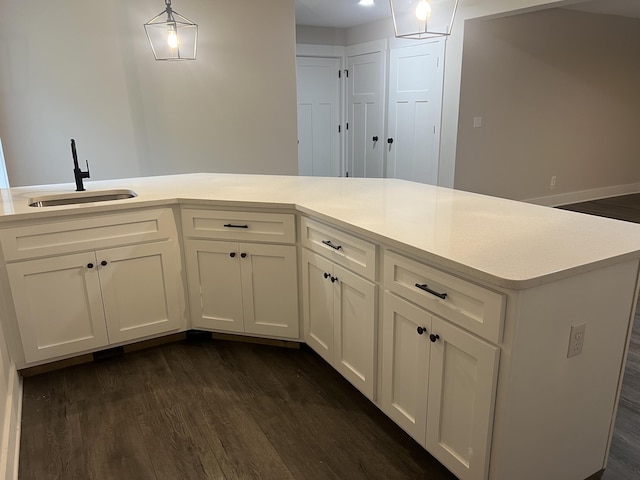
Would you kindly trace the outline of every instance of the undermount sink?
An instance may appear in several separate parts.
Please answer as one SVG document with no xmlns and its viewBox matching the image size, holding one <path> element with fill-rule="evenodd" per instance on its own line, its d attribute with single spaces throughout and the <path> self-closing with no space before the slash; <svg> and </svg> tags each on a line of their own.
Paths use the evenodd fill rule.
<svg viewBox="0 0 640 480">
<path fill-rule="evenodd" d="M 29 200 L 29 207 L 42 207 L 67 205 L 98 202 L 120 200 L 136 197 L 137 195 L 134 191 L 126 189 L 118 189 L 114 190 L 90 191 L 45 195 L 34 197 Z"/>
</svg>

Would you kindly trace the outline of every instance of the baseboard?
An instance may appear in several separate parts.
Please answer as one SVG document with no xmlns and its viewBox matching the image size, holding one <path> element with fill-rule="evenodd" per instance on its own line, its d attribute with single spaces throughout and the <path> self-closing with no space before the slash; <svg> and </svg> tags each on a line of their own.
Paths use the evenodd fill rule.
<svg viewBox="0 0 640 480">
<path fill-rule="evenodd" d="M 552 207 L 576 203 L 629 194 L 640 193 L 640 183 L 621 185 L 566 193 L 528 199 L 524 200 L 525 202 Z"/>
<path fill-rule="evenodd" d="M 18 474 L 20 437 L 20 430 L 22 410 L 22 379 L 19 375 L 13 364 L 10 369 L 10 377 L 7 383 L 7 395 L 4 407 L 4 428 L 1 433 L 0 470 L 0 478 L 4 478 L 8 480 L 18 480 Z"/>
</svg>

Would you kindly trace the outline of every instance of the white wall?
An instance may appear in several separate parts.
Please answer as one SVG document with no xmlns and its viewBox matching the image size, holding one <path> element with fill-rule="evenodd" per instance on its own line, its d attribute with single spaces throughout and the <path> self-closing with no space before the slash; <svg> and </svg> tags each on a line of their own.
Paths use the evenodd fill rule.
<svg viewBox="0 0 640 480">
<path fill-rule="evenodd" d="M 297 158 L 295 78 L 295 26 L 293 0 L 246 0 L 240 3 L 233 0 L 177 0 L 173 8 L 199 25 L 198 59 L 194 62 L 158 62 L 153 59 L 142 24 L 164 9 L 164 2 L 155 0 L 86 2 L 81 0 L 61 0 L 57 2 L 25 2 L 3 1 L 0 22 L 0 129 L 10 182 L 13 186 L 73 181 L 69 138 L 76 138 L 80 160 L 89 159 L 93 179 L 100 179 L 196 171 L 250 173 L 297 174 Z"/>
<path fill-rule="evenodd" d="M 562 9 L 551 9 L 498 19 L 466 21 L 455 178 L 455 188 L 520 200 L 568 196 L 633 184 L 640 185 L 640 114 L 640 62 L 640 19 L 591 14 Z M 483 127 L 474 128 L 472 119 L 482 115 Z M 557 182 L 551 187 L 552 175 Z"/>
</svg>

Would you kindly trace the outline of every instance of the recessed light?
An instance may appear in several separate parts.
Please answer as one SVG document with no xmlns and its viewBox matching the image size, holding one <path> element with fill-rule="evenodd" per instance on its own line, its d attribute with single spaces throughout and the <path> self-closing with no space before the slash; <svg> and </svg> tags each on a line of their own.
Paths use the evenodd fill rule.
<svg viewBox="0 0 640 480">
<path fill-rule="evenodd" d="M 374 5 L 374 0 L 360 0 L 359 3 L 359 5 L 366 6 L 370 6 Z"/>
</svg>

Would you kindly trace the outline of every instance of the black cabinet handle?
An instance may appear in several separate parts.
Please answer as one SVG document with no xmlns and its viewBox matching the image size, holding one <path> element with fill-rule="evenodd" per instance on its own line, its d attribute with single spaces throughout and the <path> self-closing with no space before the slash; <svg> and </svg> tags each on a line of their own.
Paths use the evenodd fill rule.
<svg viewBox="0 0 640 480">
<path fill-rule="evenodd" d="M 241 253 L 241 258 L 245 258 L 247 257 L 247 253 L 243 253 L 245 252 Z"/>
<path fill-rule="evenodd" d="M 229 255 L 232 259 L 233 258 L 236 256 L 236 252 L 230 252 Z"/>
<path fill-rule="evenodd" d="M 373 136 L 372 140 L 375 142 L 377 142 L 379 139 L 379 137 L 377 136 Z"/>
<path fill-rule="evenodd" d="M 337 277 L 333 277 L 333 275 L 330 279 L 332 283 L 334 283 L 338 281 L 338 278 Z"/>
<path fill-rule="evenodd" d="M 325 279 L 329 278 L 331 276 L 330 274 L 325 272 L 323 275 Z"/>
<path fill-rule="evenodd" d="M 88 263 L 87 266 L 88 269 L 92 269 L 94 266 L 94 264 L 92 263 Z"/>
<path fill-rule="evenodd" d="M 423 327 L 419 326 L 418 328 L 417 326 L 417 333 L 420 335 L 427 332 L 427 329 Z"/>
<path fill-rule="evenodd" d="M 228 224 L 224 224 L 224 227 L 229 228 L 239 228 L 248 229 L 249 227 L 249 226 L 245 224 L 246 225 Z"/>
<path fill-rule="evenodd" d="M 105 266 L 109 263 L 105 260 L 102 260 L 101 262 L 101 266 Z"/>
<path fill-rule="evenodd" d="M 447 293 L 440 293 L 428 288 L 427 284 L 420 284 L 416 283 L 415 286 L 416 287 L 424 291 L 429 293 L 442 299 L 446 299 L 447 295 Z"/>
<path fill-rule="evenodd" d="M 435 334 L 430 334 L 429 339 L 430 337 L 431 342 L 435 343 L 440 338 L 439 335 Z"/>
<path fill-rule="evenodd" d="M 387 141 L 388 144 L 392 144 L 394 141 L 394 139 L 392 138 L 388 138 Z"/>
<path fill-rule="evenodd" d="M 343 247 L 340 245 L 335 245 L 329 240 L 323 240 L 322 243 L 336 250 L 339 250 Z"/>
</svg>

